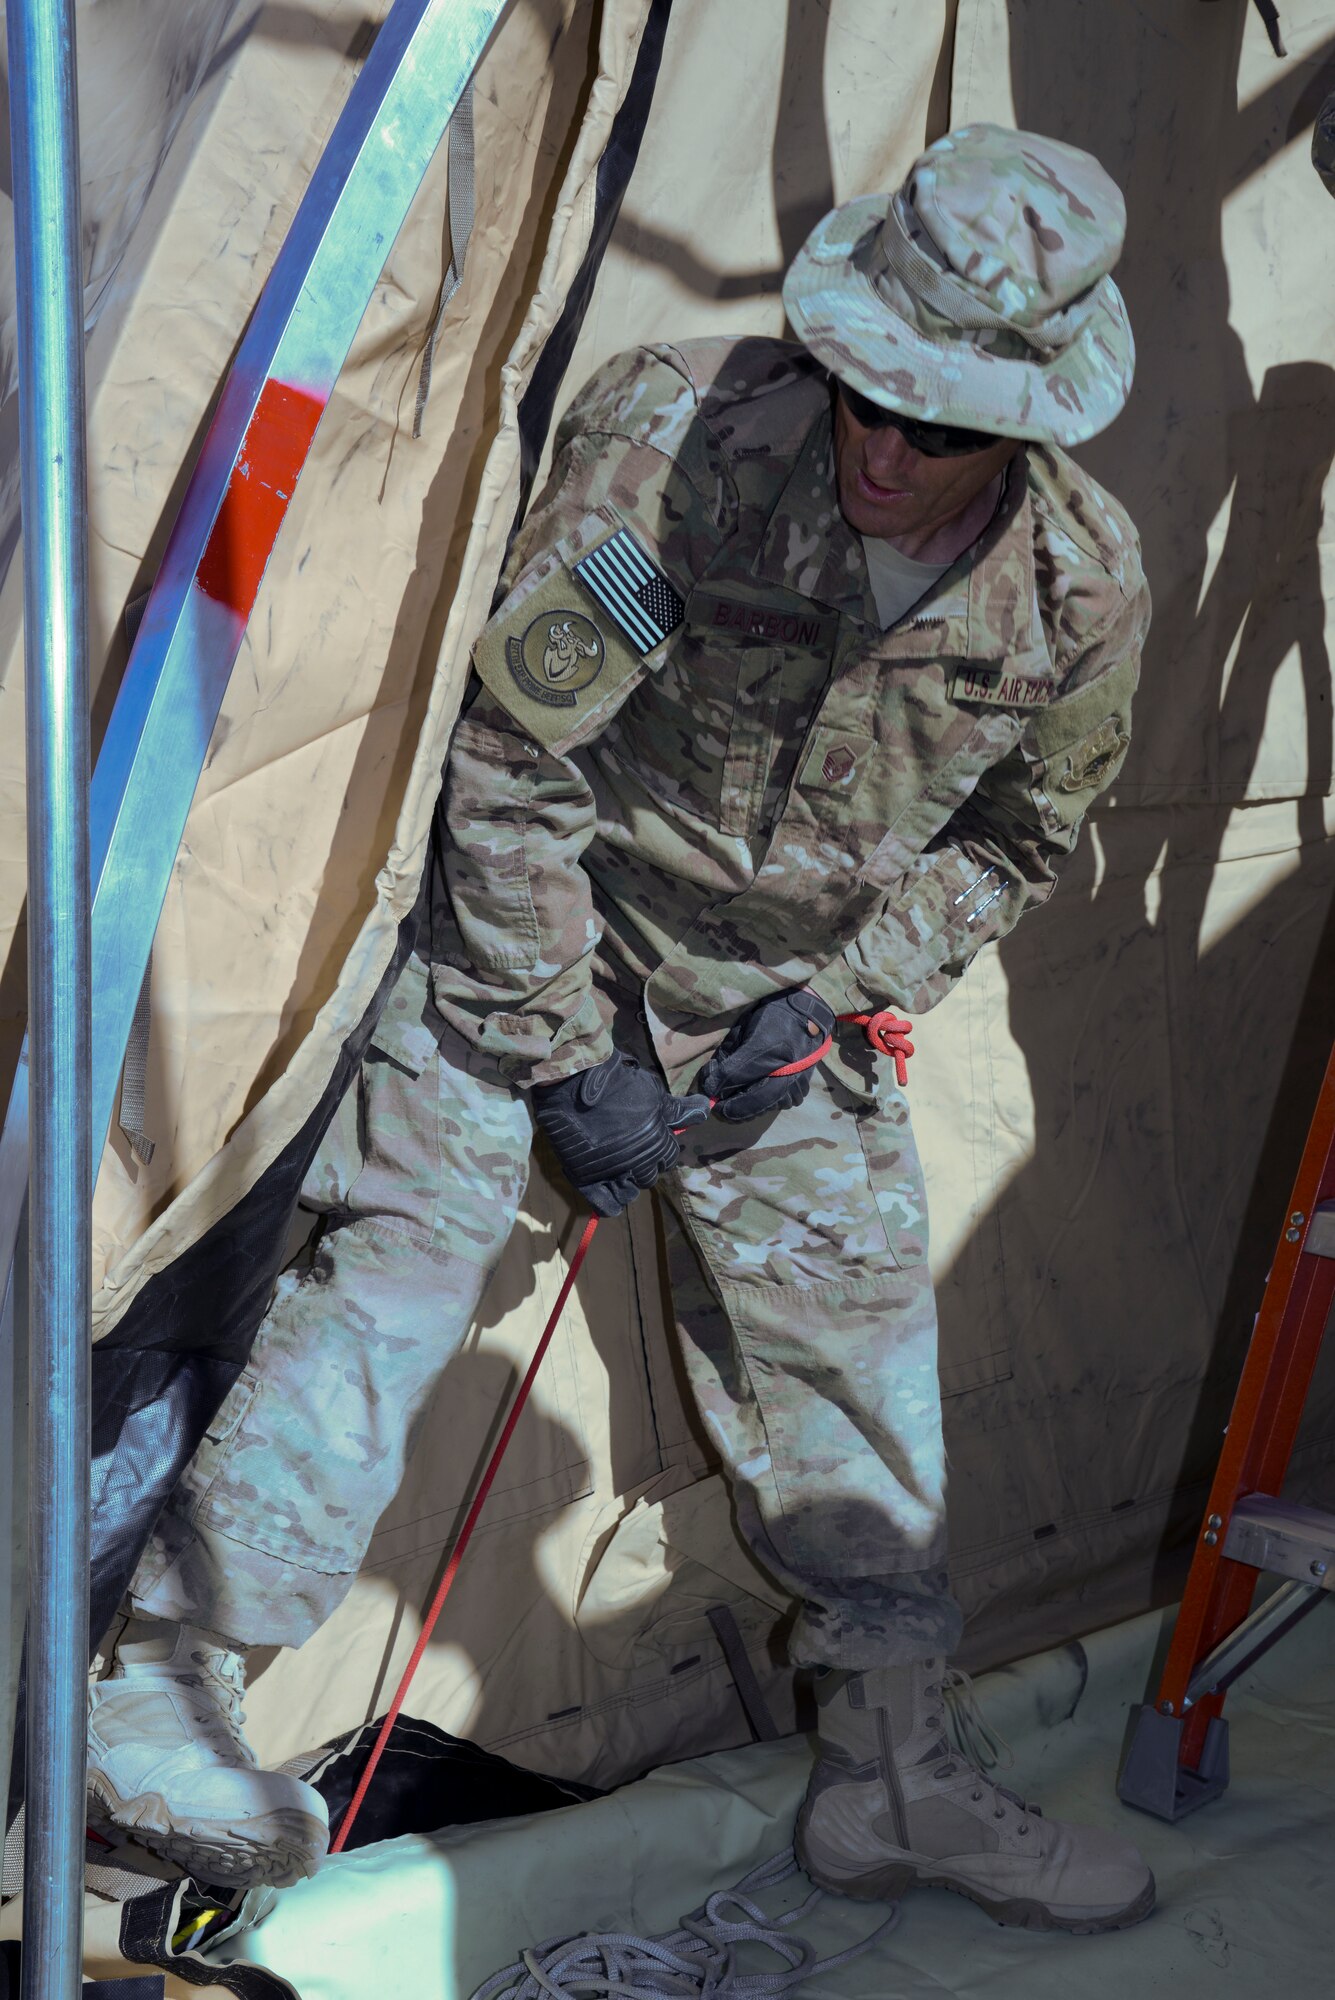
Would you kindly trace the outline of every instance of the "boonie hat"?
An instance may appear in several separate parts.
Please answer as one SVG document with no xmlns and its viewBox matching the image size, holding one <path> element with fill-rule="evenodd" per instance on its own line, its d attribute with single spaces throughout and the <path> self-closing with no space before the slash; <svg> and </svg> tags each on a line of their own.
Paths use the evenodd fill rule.
<svg viewBox="0 0 1335 2000">
<path fill-rule="evenodd" d="M 859 198 L 837 207 L 816 226 L 787 274 L 782 295 L 791 323 L 805 346 L 838 377 L 882 406 L 921 420 L 1068 446 L 1090 438 L 1111 423 L 1128 398 L 1134 367 L 1134 345 L 1124 302 L 1109 273 L 1122 251 L 1126 210 L 1118 187 L 1090 153 L 1044 136 L 977 123 L 947 134 L 921 154 L 898 193 Z"/>
</svg>

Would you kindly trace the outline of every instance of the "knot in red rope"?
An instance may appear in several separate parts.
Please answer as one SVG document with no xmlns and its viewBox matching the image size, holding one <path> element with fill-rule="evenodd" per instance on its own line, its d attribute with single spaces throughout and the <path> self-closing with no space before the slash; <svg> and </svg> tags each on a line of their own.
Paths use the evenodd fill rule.
<svg viewBox="0 0 1335 2000">
<path fill-rule="evenodd" d="M 887 1008 L 868 1014 L 852 1014 L 838 1017 L 842 1020 L 862 1027 L 867 1041 L 876 1053 L 894 1058 L 898 1087 L 905 1088 L 907 1081 L 907 1061 L 915 1052 L 910 1038 L 913 1025 Z"/>
</svg>

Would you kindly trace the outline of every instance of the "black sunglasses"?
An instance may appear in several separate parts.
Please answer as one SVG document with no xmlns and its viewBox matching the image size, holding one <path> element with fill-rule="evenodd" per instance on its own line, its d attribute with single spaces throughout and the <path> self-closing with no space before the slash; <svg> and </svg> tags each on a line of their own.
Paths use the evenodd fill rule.
<svg viewBox="0 0 1335 2000">
<path fill-rule="evenodd" d="M 852 417 L 860 427 L 871 430 L 892 427 L 898 430 L 913 450 L 932 458 L 960 456 L 978 452 L 999 441 L 993 434 L 952 426 L 915 420 L 878 404 L 853 389 L 841 380 L 838 384 L 839 394 Z"/>
</svg>

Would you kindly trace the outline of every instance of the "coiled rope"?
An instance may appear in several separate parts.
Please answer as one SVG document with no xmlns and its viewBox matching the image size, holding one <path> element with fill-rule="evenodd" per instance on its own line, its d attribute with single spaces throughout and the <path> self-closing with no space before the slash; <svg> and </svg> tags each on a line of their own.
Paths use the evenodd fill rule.
<svg viewBox="0 0 1335 2000">
<path fill-rule="evenodd" d="M 770 1917 L 752 1897 L 777 1887 L 800 1872 L 791 1848 L 762 1863 L 733 1888 L 715 1893 L 676 1930 L 649 1939 L 622 1932 L 584 1934 L 554 1940 L 522 1951 L 519 1959 L 476 1989 L 470 2000 L 777 2000 L 856 1958 L 891 1931 L 899 1921 L 900 1906 L 864 1940 L 828 1958 L 819 1959 L 813 1946 L 791 1929 L 823 1899 L 818 1889 L 790 1912 Z M 782 1962 L 778 1967 L 742 1970 L 739 1947 L 763 1948 Z"/>
</svg>

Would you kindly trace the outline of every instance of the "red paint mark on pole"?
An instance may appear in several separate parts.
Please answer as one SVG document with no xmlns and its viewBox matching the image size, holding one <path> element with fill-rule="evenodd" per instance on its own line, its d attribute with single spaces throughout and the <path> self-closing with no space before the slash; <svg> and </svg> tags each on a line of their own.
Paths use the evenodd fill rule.
<svg viewBox="0 0 1335 2000">
<path fill-rule="evenodd" d="M 325 405 L 325 399 L 272 378 L 263 387 L 198 570 L 197 584 L 209 597 L 231 609 L 245 623 L 253 607 L 266 566 Z"/>
</svg>

